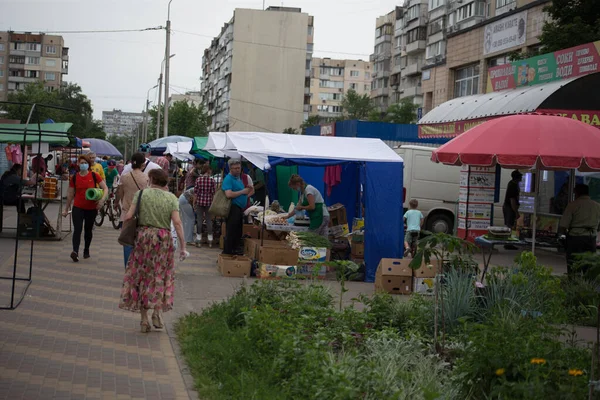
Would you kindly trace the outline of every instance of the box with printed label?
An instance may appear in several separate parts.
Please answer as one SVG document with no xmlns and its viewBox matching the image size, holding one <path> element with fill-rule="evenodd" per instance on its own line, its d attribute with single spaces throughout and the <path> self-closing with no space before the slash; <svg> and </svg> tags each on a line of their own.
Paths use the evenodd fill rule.
<svg viewBox="0 0 600 400">
<path fill-rule="evenodd" d="M 228 277 L 239 277 L 250 276 L 251 268 L 251 261 L 249 258 L 240 256 L 233 256 L 220 254 L 218 259 L 218 263 L 222 275 Z"/>
<path fill-rule="evenodd" d="M 362 243 L 352 242 L 351 245 L 351 254 L 353 258 L 355 258 L 359 259 L 364 258 L 365 246 L 364 242 Z"/>
<path fill-rule="evenodd" d="M 348 224 L 345 224 L 341 225 L 331 226 L 329 229 L 329 236 L 331 236 L 335 238 L 339 238 L 349 234 L 349 228 Z"/>
<path fill-rule="evenodd" d="M 299 261 L 316 262 L 324 262 L 329 261 L 330 253 L 327 248 L 311 247 L 301 247 L 299 251 L 298 259 Z"/>
<path fill-rule="evenodd" d="M 344 225 L 348 225 L 346 209 L 344 205 L 340 203 L 337 203 L 327 208 L 330 216 L 330 226 Z"/>
<path fill-rule="evenodd" d="M 316 278 L 321 279 L 325 279 L 327 275 L 327 267 L 324 265 L 317 266 L 321 263 L 305 262 L 299 262 L 296 270 L 296 274 L 307 277 L 312 277 L 316 275 Z"/>
<path fill-rule="evenodd" d="M 254 239 L 250 239 L 246 238 L 244 241 L 244 254 L 254 260 L 259 260 L 260 256 L 261 242 L 263 247 L 276 248 L 281 248 L 285 250 L 289 250 L 291 249 L 287 246 L 287 242 L 279 241 L 266 240 Z"/>
<path fill-rule="evenodd" d="M 433 295 L 435 290 L 435 282 L 436 278 L 435 277 L 431 278 L 413 278 L 413 293 L 427 295 Z"/>
<path fill-rule="evenodd" d="M 272 265 L 273 264 L 260 263 L 256 273 L 259 279 L 280 279 L 286 277 L 293 277 L 296 273 L 296 267 L 292 266 Z"/>
<path fill-rule="evenodd" d="M 413 277 L 418 278 L 434 278 L 436 275 L 441 273 L 441 266 L 442 264 L 440 260 L 436 259 L 431 259 L 428 264 L 423 260 L 422 266 L 414 271 Z"/>
<path fill-rule="evenodd" d="M 260 226 L 255 225 L 251 224 L 244 224 L 243 227 L 243 234 L 242 236 L 246 238 L 259 239 L 260 237 L 261 230 Z"/>
</svg>

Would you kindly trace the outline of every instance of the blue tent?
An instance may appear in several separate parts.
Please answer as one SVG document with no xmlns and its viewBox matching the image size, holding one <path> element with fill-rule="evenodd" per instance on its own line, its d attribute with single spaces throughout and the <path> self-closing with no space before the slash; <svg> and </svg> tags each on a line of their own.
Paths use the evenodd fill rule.
<svg viewBox="0 0 600 400">
<path fill-rule="evenodd" d="M 366 225 L 365 234 L 365 247 L 366 281 L 373 282 L 378 264 L 382 258 L 402 258 L 404 237 L 403 224 L 403 162 L 401 157 L 379 139 L 324 137 L 262 133 L 211 133 L 205 149 L 211 153 L 233 157 L 243 157 L 259 168 L 268 171 L 279 165 L 297 165 L 301 176 L 304 172 L 307 181 L 326 193 L 326 189 L 323 180 L 319 181 L 319 176 L 323 177 L 326 167 L 338 166 L 342 167 L 342 182 L 332 188 L 331 194 L 326 201 L 329 205 L 339 202 L 345 205 L 349 219 L 356 215 L 361 215 L 361 208 L 360 188 L 362 187 L 364 200 Z M 222 143 L 217 146 L 212 146 L 216 143 Z"/>
</svg>

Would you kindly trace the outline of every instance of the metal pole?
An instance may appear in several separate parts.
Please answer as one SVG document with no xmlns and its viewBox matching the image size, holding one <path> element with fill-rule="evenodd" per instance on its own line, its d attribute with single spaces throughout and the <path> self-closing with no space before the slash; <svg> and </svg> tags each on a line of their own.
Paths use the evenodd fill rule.
<svg viewBox="0 0 600 400">
<path fill-rule="evenodd" d="M 168 4 L 168 18 L 166 24 L 166 36 L 165 69 L 165 90 L 164 105 L 165 109 L 164 114 L 163 129 L 163 133 L 164 137 L 168 137 L 168 128 L 169 106 L 169 99 L 170 57 L 170 34 L 171 30 L 170 13 L 170 7 L 172 0 L 170 0 Z"/>
<path fill-rule="evenodd" d="M 159 91 L 157 109 L 156 133 L 156 135 L 155 139 L 159 138 L 160 131 L 161 117 L 161 105 L 162 89 L 163 79 L 162 64 L 161 67 L 161 71 L 159 79 L 159 85 L 158 83 Z"/>
</svg>

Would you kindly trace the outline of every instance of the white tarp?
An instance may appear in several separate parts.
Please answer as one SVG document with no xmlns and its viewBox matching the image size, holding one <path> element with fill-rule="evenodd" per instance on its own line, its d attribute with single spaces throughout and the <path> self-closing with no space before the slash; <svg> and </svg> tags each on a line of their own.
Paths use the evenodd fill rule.
<svg viewBox="0 0 600 400">
<path fill-rule="evenodd" d="M 193 160 L 195 157 L 189 153 L 192 147 L 193 141 L 184 141 L 186 142 L 167 143 L 166 151 L 162 154 L 171 154 L 176 158 L 180 160 Z"/>
<path fill-rule="evenodd" d="M 237 157 L 242 156 L 253 164 L 262 169 L 268 164 L 268 157 L 294 159 L 329 160 L 373 162 L 403 162 L 402 158 L 392 149 L 379 139 L 313 136 L 255 132 L 228 132 L 226 133 L 210 133 L 205 149 L 216 156 L 220 153 L 229 157 Z"/>
</svg>

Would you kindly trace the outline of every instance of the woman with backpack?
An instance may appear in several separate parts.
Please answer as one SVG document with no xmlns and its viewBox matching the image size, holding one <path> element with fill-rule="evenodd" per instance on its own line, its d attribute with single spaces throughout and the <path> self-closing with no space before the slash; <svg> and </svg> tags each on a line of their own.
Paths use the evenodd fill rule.
<svg viewBox="0 0 600 400">
<path fill-rule="evenodd" d="M 83 256 L 85 259 L 90 258 L 90 247 L 93 235 L 93 231 L 94 221 L 97 214 L 98 210 L 102 208 L 108 195 L 108 187 L 101 177 L 96 173 L 90 171 L 90 162 L 87 156 L 81 154 L 78 158 L 79 172 L 74 174 L 70 180 L 66 206 L 62 216 L 67 217 L 72 204 L 73 237 L 72 240 L 73 246 L 73 250 L 70 256 L 74 262 L 79 262 L 79 250 L 82 231 L 84 231 L 84 251 Z M 103 197 L 98 201 L 86 200 L 86 191 L 91 188 L 96 188 L 99 187 L 103 190 Z"/>
</svg>

